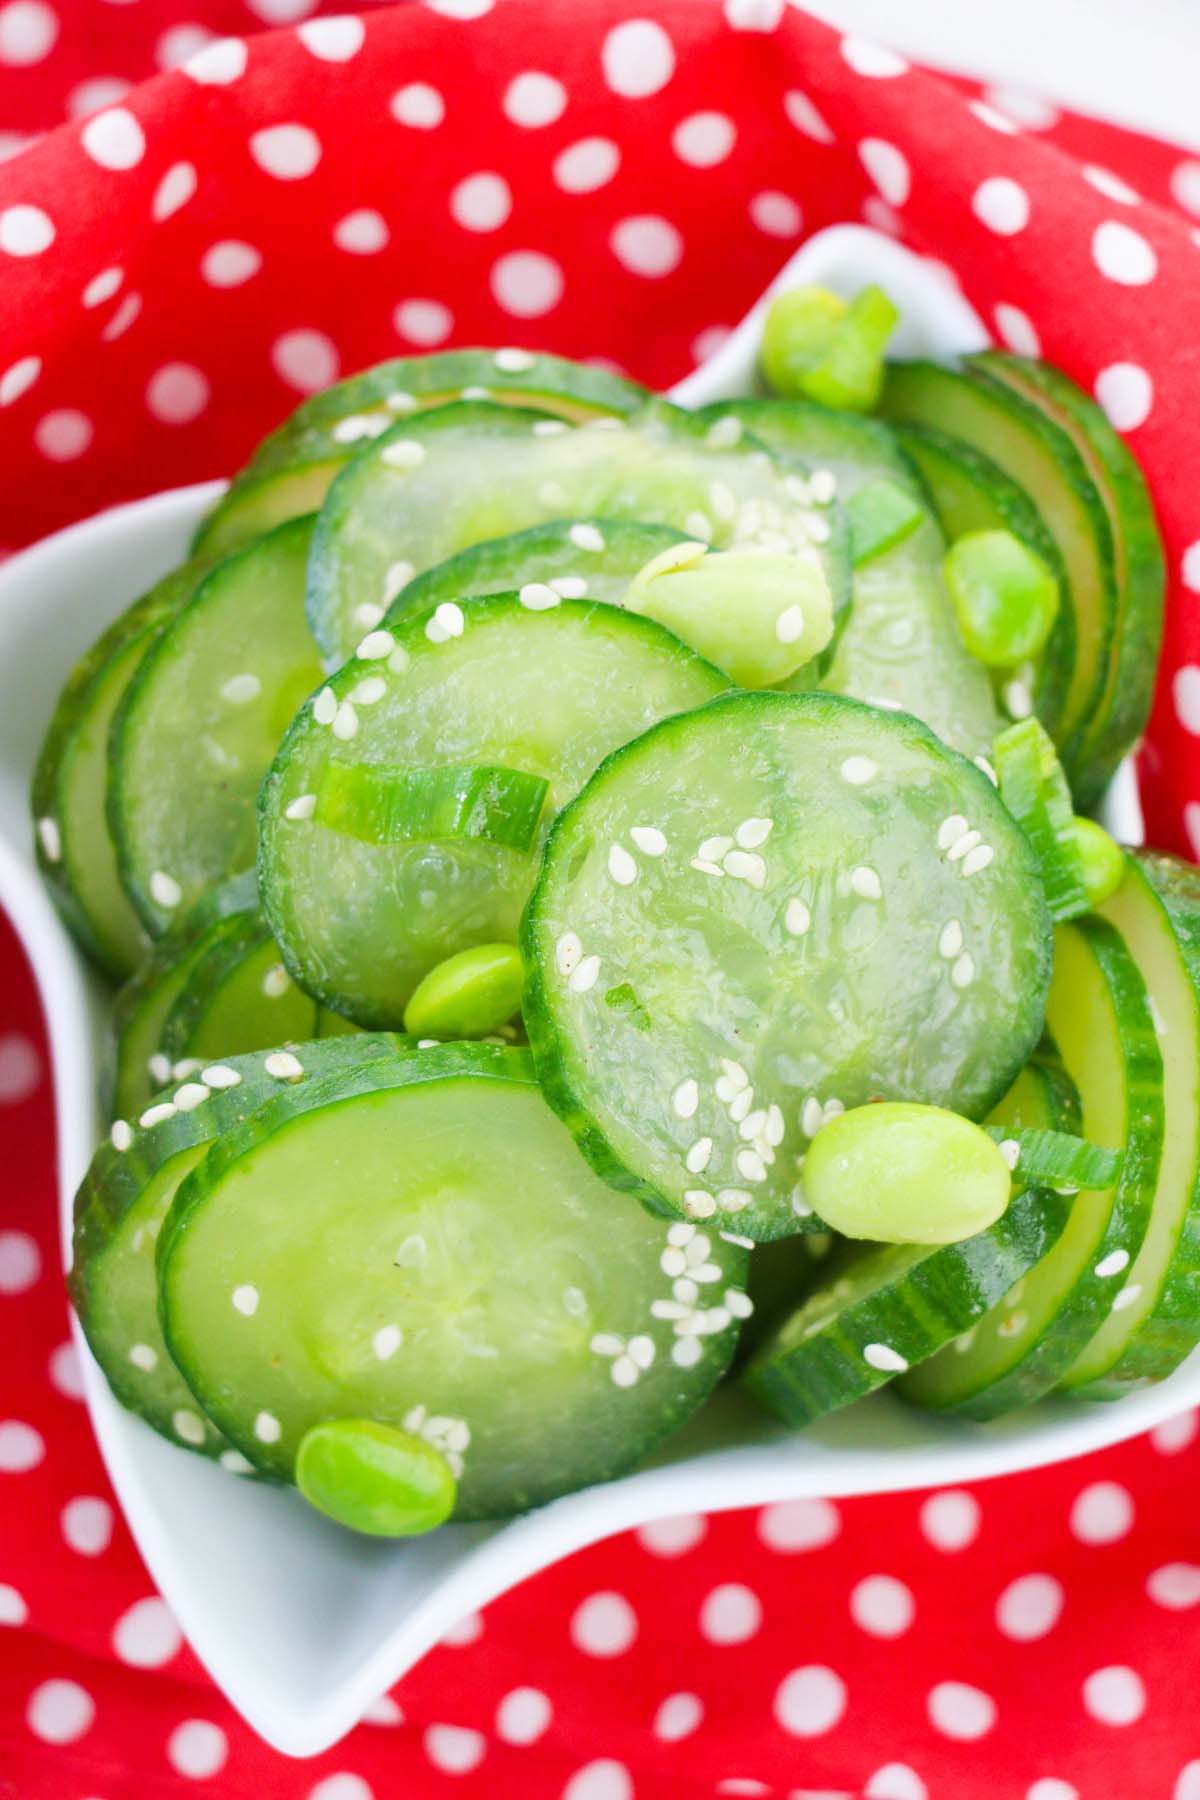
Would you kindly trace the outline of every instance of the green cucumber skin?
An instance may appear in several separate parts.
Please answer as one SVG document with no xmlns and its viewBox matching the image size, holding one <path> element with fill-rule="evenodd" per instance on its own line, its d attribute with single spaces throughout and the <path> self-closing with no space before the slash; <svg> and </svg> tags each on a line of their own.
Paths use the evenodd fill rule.
<svg viewBox="0 0 1200 1800">
<path fill-rule="evenodd" d="M 760 1347 L 742 1372 L 741 1381 L 757 1399 L 786 1423 L 799 1429 L 887 1384 L 893 1377 L 865 1362 L 861 1353 L 864 1345 L 877 1342 L 895 1350 L 913 1368 L 980 1319 L 1045 1254 L 1061 1233 L 1069 1210 L 1065 1201 L 1045 1190 L 1031 1189 L 1016 1196 L 996 1225 L 970 1239 L 933 1250 L 921 1257 L 895 1284 L 848 1303 L 836 1314 L 836 1325 L 803 1338 L 805 1314 L 818 1311 L 837 1279 L 853 1281 L 856 1264 L 877 1257 L 877 1250 L 857 1251 L 836 1259 L 803 1306 Z"/>
<path fill-rule="evenodd" d="M 1060 585 L 1060 607 L 1048 642 L 1038 658 L 1033 693 L 1034 711 L 1052 737 L 1061 722 L 1070 670 L 1075 656 L 1075 621 L 1065 568 L 1057 545 L 1027 493 L 981 451 L 928 425 L 897 425 L 898 440 L 922 476 L 948 542 L 970 531 L 997 528 L 1008 530 L 1049 566 Z"/>
<path fill-rule="evenodd" d="M 1117 541 L 1121 607 L 1103 707 L 1089 724 L 1082 749 L 1088 765 L 1081 801 L 1095 800 L 1144 730 L 1149 718 L 1163 632 L 1166 576 L 1163 544 L 1153 504 L 1141 467 L 1097 403 L 1058 369 L 1037 360 L 992 351 L 967 359 L 967 366 L 1015 386 L 1018 393 L 1034 390 L 1069 419 L 1102 472 L 1099 491 L 1109 503 L 1113 532 Z"/>
<path fill-rule="evenodd" d="M 206 1017 L 227 981 L 235 980 L 244 963 L 273 941 L 267 924 L 258 910 L 225 920 L 192 969 L 187 982 L 168 1013 L 162 1031 L 161 1048 L 173 1063 L 194 1056 L 197 1033 L 202 1031 Z M 266 1050 L 284 1041 L 307 1040 L 319 1037 L 316 1004 L 297 990 L 306 1004 L 308 1018 L 304 1030 L 269 1033 L 253 1029 L 257 1023 L 265 1023 L 256 1012 L 243 1042 L 221 1045 L 222 1059 L 235 1052 L 248 1054 L 258 1049 Z M 262 1009 L 268 1018 L 271 1004 L 268 999 Z"/>
</svg>

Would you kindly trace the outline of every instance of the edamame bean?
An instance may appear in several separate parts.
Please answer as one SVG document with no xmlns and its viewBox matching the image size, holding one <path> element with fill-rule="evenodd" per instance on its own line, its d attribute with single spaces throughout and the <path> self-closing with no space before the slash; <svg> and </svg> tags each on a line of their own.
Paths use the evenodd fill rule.
<svg viewBox="0 0 1200 1800">
<path fill-rule="evenodd" d="M 685 543 L 662 552 L 635 575 L 625 598 L 626 607 L 658 621 L 728 674 L 740 686 L 759 689 L 780 682 L 805 665 L 828 644 L 833 628 L 832 600 L 825 572 L 815 553 L 754 550 L 707 551 L 702 543 Z"/>
<path fill-rule="evenodd" d="M 899 315 L 889 298 L 877 285 L 864 288 L 848 303 L 831 291 L 816 285 L 787 290 L 772 303 L 765 322 L 761 356 L 763 370 L 770 387 L 785 397 L 806 397 L 832 407 L 868 411 L 877 403 L 882 385 L 884 352 Z"/>
<path fill-rule="evenodd" d="M 301 1441 L 296 1462 L 296 1485 L 310 1505 L 346 1527 L 369 1535 L 387 1537 L 412 1536 L 434 1529 L 449 1517 L 456 1503 L 456 1481 L 444 1456 L 421 1437 L 383 1424 L 350 1418 L 328 1421 L 311 1428 Z"/>
<path fill-rule="evenodd" d="M 941 1244 L 972 1237 L 995 1222 L 1006 1211 L 1011 1191 L 1011 1174 L 998 1146 L 986 1132 L 966 1118 L 938 1107 L 911 1103 L 875 1103 L 846 1111 L 821 1127 L 805 1158 L 802 1180 L 807 1201 L 823 1221 L 846 1236 L 883 1242 Z"/>
<path fill-rule="evenodd" d="M 988 667 L 1012 667 L 1035 656 L 1047 642 L 1059 608 L 1059 586 L 1050 568 L 1011 533 L 1003 530 L 969 532 L 956 540 L 944 558 L 944 573 L 966 648 Z"/>
<path fill-rule="evenodd" d="M 1092 820 L 1076 815 L 1072 824 L 1072 833 L 1082 866 L 1082 880 L 1085 893 L 1091 906 L 1096 907 L 1112 896 L 1122 884 L 1125 871 L 1125 853 L 1104 829 Z"/>
<path fill-rule="evenodd" d="M 413 1035 L 449 1039 L 482 1037 L 493 1033 L 513 1017 L 520 1005 L 523 982 L 523 967 L 518 949 L 510 944 L 490 943 L 464 950 L 439 963 L 424 977 L 408 1001 L 404 1015 L 404 1030 Z"/>
</svg>

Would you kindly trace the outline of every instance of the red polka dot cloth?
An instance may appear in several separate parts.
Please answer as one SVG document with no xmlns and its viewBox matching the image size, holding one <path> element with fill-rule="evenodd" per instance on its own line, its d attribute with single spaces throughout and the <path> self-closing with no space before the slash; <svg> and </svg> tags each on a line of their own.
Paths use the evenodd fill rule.
<svg viewBox="0 0 1200 1800">
<path fill-rule="evenodd" d="M 1200 312 L 1200 162 L 1156 142 L 918 70 L 777 0 L 437 0 L 350 19 L 299 0 L 0 0 L 0 545 L 10 549 L 115 500 L 230 470 L 301 395 L 378 357 L 445 344 L 514 341 L 603 360 L 665 385 L 711 350 L 806 233 L 862 218 L 944 265 L 1006 344 L 1053 357 L 1096 394 L 1151 473 L 1174 581 L 1163 679 L 1141 770 L 1151 836 L 1162 845 L 1200 849 L 1200 413 L 1192 324 Z M 1099 1457 L 974 1489 L 671 1520 L 583 1552 L 463 1623 L 335 1751 L 301 1765 L 265 1749 L 215 1693 L 150 1584 L 115 1509 L 82 1409 L 55 1243 L 50 1100 L 38 1003 L 14 940 L 0 936 L 0 1159 L 0 1800 L 154 1800 L 194 1793 L 279 1800 L 473 1800 L 976 1800 L 1200 1800 L 1200 1732 L 1193 1703 L 1200 1606 L 1199 1436 L 1191 1414 Z"/>
</svg>

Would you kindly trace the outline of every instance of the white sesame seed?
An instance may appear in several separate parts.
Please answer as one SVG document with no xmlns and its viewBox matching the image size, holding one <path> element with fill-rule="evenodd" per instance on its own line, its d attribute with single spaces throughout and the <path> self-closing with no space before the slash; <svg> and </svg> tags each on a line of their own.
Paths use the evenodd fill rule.
<svg viewBox="0 0 1200 1800">
<path fill-rule="evenodd" d="M 715 449 L 732 448 L 740 442 L 743 434 L 743 426 L 741 420 L 734 415 L 724 415 L 713 422 L 706 432 L 705 441 L 708 447 Z"/>
<path fill-rule="evenodd" d="M 697 871 L 713 877 L 723 877 L 724 871 L 719 865 L 702 858 L 697 857 L 691 859 L 690 866 Z"/>
<path fill-rule="evenodd" d="M 470 385 L 461 389 L 459 399 L 470 401 L 489 400 L 491 396 L 490 392 L 486 387 L 478 385 Z"/>
<path fill-rule="evenodd" d="M 655 1360 L 656 1348 L 653 1338 L 645 1334 L 638 1334 L 630 1338 L 627 1348 L 628 1353 L 640 1369 L 649 1369 Z"/>
<path fill-rule="evenodd" d="M 713 1138 L 705 1136 L 695 1141 L 688 1151 L 685 1160 L 687 1171 L 694 1174 L 703 1172 L 708 1166 L 712 1156 Z"/>
<path fill-rule="evenodd" d="M 547 584 L 563 599 L 580 599 L 588 594 L 588 582 L 586 578 L 578 576 L 561 576 L 552 578 Z"/>
<path fill-rule="evenodd" d="M 720 1234 L 721 1239 L 737 1247 L 752 1250 L 755 1246 L 754 1240 L 739 1235 L 723 1229 Z M 728 1293 L 725 1301 L 728 1305 Z"/>
<path fill-rule="evenodd" d="M 400 471 L 409 471 L 415 469 L 425 461 L 426 451 L 425 445 L 417 440 L 400 439 L 385 446 L 380 453 L 381 459 L 388 467 Z"/>
<path fill-rule="evenodd" d="M 252 1317 L 258 1309 L 260 1296 L 256 1287 L 251 1284 L 241 1284 L 232 1291 L 231 1300 L 233 1307 L 243 1316 Z"/>
<path fill-rule="evenodd" d="M 728 484 L 720 480 L 713 480 L 709 487 L 709 499 L 713 512 L 719 520 L 728 522 L 737 516 L 739 508 L 738 500 Z"/>
<path fill-rule="evenodd" d="M 943 959 L 950 960 L 958 956 L 963 947 L 964 939 L 963 929 L 960 921 L 952 918 L 943 926 L 938 939 L 938 953 Z"/>
<path fill-rule="evenodd" d="M 687 1271 L 687 1260 L 682 1250 L 676 1247 L 670 1246 L 660 1256 L 660 1270 L 670 1278 L 681 1276 Z"/>
<path fill-rule="evenodd" d="M 621 1354 L 610 1366 L 610 1375 L 614 1384 L 622 1388 L 630 1388 L 637 1384 L 639 1377 L 638 1366 L 628 1354 Z"/>
<path fill-rule="evenodd" d="M 637 864 L 632 855 L 621 844 L 613 844 L 608 852 L 607 866 L 610 877 L 618 885 L 629 886 L 636 882 L 638 874 Z"/>
<path fill-rule="evenodd" d="M 419 403 L 415 395 L 407 391 L 397 390 L 388 394 L 385 399 L 385 404 L 391 411 L 402 414 L 412 412 L 418 409 Z"/>
<path fill-rule="evenodd" d="M 463 635 L 465 619 L 462 609 L 456 602 L 448 601 L 439 604 L 426 626 L 425 635 L 430 642 L 441 643 L 453 638 L 459 638 Z"/>
<path fill-rule="evenodd" d="M 152 1128 L 157 1125 L 176 1115 L 176 1108 L 173 1102 L 165 1101 L 156 1103 L 148 1108 L 139 1116 L 138 1123 L 140 1127 L 147 1129 Z"/>
<path fill-rule="evenodd" d="M 199 1071 L 202 1065 L 199 1058 L 185 1058 L 177 1061 L 171 1066 L 171 1077 L 176 1080 L 186 1080 Z"/>
<path fill-rule="evenodd" d="M 765 1128 L 765 1135 L 767 1143 L 774 1148 L 781 1144 L 785 1135 L 786 1127 L 783 1112 L 777 1104 L 773 1103 L 768 1107 Z"/>
<path fill-rule="evenodd" d="M 237 1475 L 245 1475 L 253 1472 L 253 1465 L 240 1452 L 231 1449 L 221 1453 L 218 1459 L 221 1467 L 230 1473 Z"/>
<path fill-rule="evenodd" d="M 743 1210 L 752 1204 L 753 1200 L 752 1194 L 744 1189 L 728 1187 L 719 1190 L 717 1198 L 720 1206 L 723 1211 L 736 1213 Z"/>
<path fill-rule="evenodd" d="M 630 829 L 630 836 L 636 847 L 645 854 L 654 857 L 662 857 L 668 846 L 668 840 L 660 828 L 649 826 L 635 826 Z"/>
<path fill-rule="evenodd" d="M 545 438 L 563 435 L 567 432 L 568 427 L 565 421 L 553 419 L 535 421 L 532 427 L 532 436 Z"/>
<path fill-rule="evenodd" d="M 256 1417 L 254 1427 L 255 1436 L 262 1442 L 269 1444 L 277 1442 L 280 1438 L 282 1429 L 280 1423 L 273 1415 L 266 1411 L 260 1411 Z"/>
<path fill-rule="evenodd" d="M 716 1202 L 712 1195 L 702 1190 L 686 1190 L 682 1198 L 685 1210 L 691 1218 L 702 1218 L 711 1216 L 716 1210 Z"/>
<path fill-rule="evenodd" d="M 605 1356 L 615 1356 L 621 1354 L 624 1349 L 624 1342 L 622 1338 L 612 1333 L 595 1333 L 590 1341 L 590 1348 L 593 1353 Z"/>
<path fill-rule="evenodd" d="M 725 1308 L 734 1318 L 743 1319 L 749 1318 L 754 1313 L 754 1305 L 748 1294 L 737 1288 L 730 1288 L 725 1291 L 724 1298 Z"/>
<path fill-rule="evenodd" d="M 1033 700 L 1029 689 L 1024 682 L 1015 679 L 1004 685 L 1003 698 L 1006 710 L 1015 721 L 1031 716 L 1033 709 Z"/>
<path fill-rule="evenodd" d="M 452 1453 L 460 1453 L 468 1449 L 471 1441 L 470 1429 L 465 1420 L 453 1419 L 444 1435 L 446 1448 Z"/>
<path fill-rule="evenodd" d="M 973 849 L 982 842 L 982 833 L 975 829 L 970 829 L 959 835 L 947 851 L 946 859 L 949 863 L 961 860 Z"/>
<path fill-rule="evenodd" d="M 697 509 L 692 511 L 685 517 L 684 528 L 690 537 L 700 540 L 707 544 L 712 542 L 713 534 L 713 525 L 707 514 Z"/>
<path fill-rule="evenodd" d="M 296 1080 L 302 1077 L 304 1073 L 303 1066 L 293 1053 L 286 1051 L 274 1051 L 265 1057 L 263 1066 L 266 1073 L 274 1079 L 283 1080 Z"/>
<path fill-rule="evenodd" d="M 133 1132 L 128 1122 L 123 1119 L 116 1119 L 110 1129 L 110 1140 L 113 1148 L 119 1153 L 128 1150 L 133 1140 Z"/>
<path fill-rule="evenodd" d="M 493 359 L 496 369 L 506 373 L 524 373 L 530 371 L 535 365 L 536 359 L 535 355 L 523 349 L 508 347 L 496 351 Z"/>
<path fill-rule="evenodd" d="M 1028 1315 L 1021 1311 L 1015 1311 L 1008 1314 L 996 1327 L 997 1335 L 1006 1339 L 1020 1335 L 1028 1325 Z"/>
<path fill-rule="evenodd" d="M 262 683 L 258 676 L 248 671 L 234 675 L 224 682 L 220 690 L 221 698 L 232 704 L 246 704 L 258 698 L 262 691 Z"/>
<path fill-rule="evenodd" d="M 686 1247 L 696 1239 L 698 1234 L 696 1226 L 686 1221 L 673 1221 L 668 1228 L 667 1235 L 668 1243 L 675 1247 Z"/>
<path fill-rule="evenodd" d="M 754 1091 L 752 1087 L 747 1087 L 734 1095 L 729 1104 L 729 1116 L 732 1122 L 740 1124 L 752 1109 L 754 1097 Z"/>
<path fill-rule="evenodd" d="M 568 532 L 569 540 L 576 548 L 596 553 L 604 552 L 606 546 L 606 541 L 602 532 L 594 525 L 584 522 L 579 522 L 571 526 Z"/>
<path fill-rule="evenodd" d="M 765 1181 L 767 1177 L 766 1167 L 756 1151 L 749 1149 L 744 1149 L 737 1152 L 735 1162 L 737 1172 L 743 1179 L 757 1183 Z"/>
<path fill-rule="evenodd" d="M 811 473 L 808 480 L 809 490 L 814 501 L 821 505 L 828 505 L 837 496 L 837 476 L 829 469 L 819 468 Z"/>
<path fill-rule="evenodd" d="M 799 604 L 793 603 L 780 611 L 775 621 L 775 635 L 778 642 L 785 645 L 797 642 L 802 636 L 805 624 L 803 610 Z"/>
<path fill-rule="evenodd" d="M 562 934 L 557 942 L 555 952 L 557 968 L 562 975 L 569 976 L 577 966 L 582 955 L 582 944 L 576 933 L 569 931 Z"/>
<path fill-rule="evenodd" d="M 231 1088 L 240 1084 L 242 1078 L 239 1072 L 225 1064 L 218 1063 L 206 1067 L 201 1074 L 201 1079 L 208 1087 L 219 1090 Z"/>
<path fill-rule="evenodd" d="M 986 844 L 980 844 L 970 851 L 963 861 L 962 868 L 962 874 L 964 878 L 969 878 L 986 868 L 993 861 L 995 853 L 993 847 Z"/>
<path fill-rule="evenodd" d="M 858 786 L 868 784 L 878 774 L 878 764 L 869 757 L 855 755 L 847 758 L 843 761 L 840 772 L 843 780 L 851 785 Z"/>
<path fill-rule="evenodd" d="M 1015 1170 L 1020 1157 L 1020 1145 L 1018 1141 L 1013 1139 L 1004 1139 L 998 1146 L 1000 1153 L 1010 1172 Z M 1018 1289 L 1023 1288 L 1023 1282 L 1019 1282 L 1015 1288 L 1010 1291 L 1009 1299 L 1014 1302 L 1018 1297 Z"/>
<path fill-rule="evenodd" d="M 678 1339 L 672 1346 L 671 1354 L 673 1363 L 682 1368 L 692 1367 L 702 1359 L 703 1347 L 695 1336 L 685 1336 Z"/>
<path fill-rule="evenodd" d="M 285 817 L 291 821 L 302 821 L 310 819 L 314 814 L 316 806 L 316 793 L 307 793 L 299 796 L 288 804 L 285 810 Z"/>
<path fill-rule="evenodd" d="M 811 926 L 811 911 L 803 900 L 797 897 L 789 900 L 785 914 L 785 927 L 790 935 L 801 936 L 807 933 Z"/>
<path fill-rule="evenodd" d="M 735 836 L 737 845 L 744 850 L 755 850 L 766 842 L 774 827 L 774 819 L 752 816 L 743 821 L 736 829 Z"/>
<path fill-rule="evenodd" d="M 339 444 L 351 444 L 366 438 L 376 437 L 388 428 L 390 422 L 385 415 L 359 414 L 351 414 L 338 421 L 334 426 L 331 434 L 334 441 Z"/>
<path fill-rule="evenodd" d="M 601 960 L 598 955 L 592 954 L 583 958 L 569 978 L 569 986 L 572 992 L 583 993 L 588 991 L 595 985 L 600 970 Z"/>
<path fill-rule="evenodd" d="M 989 780 L 994 788 L 999 786 L 998 776 L 993 766 L 986 757 L 979 755 L 973 759 L 975 766 L 979 768 Z"/>
<path fill-rule="evenodd" d="M 150 1372 L 156 1366 L 158 1359 L 157 1353 L 152 1346 L 142 1343 L 136 1343 L 128 1350 L 128 1360 L 136 1367 L 145 1372 Z"/>
<path fill-rule="evenodd" d="M 1094 1271 L 1097 1276 L 1103 1279 L 1112 1277 L 1122 1272 L 1128 1266 L 1130 1259 L 1128 1252 L 1121 1248 L 1110 1253 L 1097 1264 Z"/>
<path fill-rule="evenodd" d="M 711 1241 L 708 1236 L 693 1226 L 692 1231 L 693 1235 L 686 1245 L 686 1255 L 689 1266 L 701 1263 L 707 1258 L 711 1248 Z"/>
<path fill-rule="evenodd" d="M 810 1138 L 814 1138 L 824 1121 L 822 1104 L 816 1096 L 809 1096 L 806 1100 L 802 1109 L 801 1122 L 803 1133 Z"/>
<path fill-rule="evenodd" d="M 395 636 L 387 629 L 378 629 L 370 632 L 361 640 L 356 649 L 355 655 L 358 660 L 378 660 L 389 656 L 395 647 Z"/>
<path fill-rule="evenodd" d="M 386 571 L 384 581 L 384 606 L 390 604 L 412 579 L 415 573 L 415 568 L 411 560 L 399 559 L 391 564 Z M 383 615 L 381 609 L 372 609 L 377 615 L 366 622 L 368 629 L 378 624 Z M 356 610 L 356 614 L 365 611 L 367 607 L 361 607 Z"/>
<path fill-rule="evenodd" d="M 950 974 L 952 984 L 959 989 L 964 989 L 972 983 L 976 973 L 975 962 L 970 952 L 964 951 L 953 963 Z"/>
<path fill-rule="evenodd" d="M 908 1362 L 902 1355 L 889 1346 L 881 1343 L 869 1343 L 863 1351 L 864 1360 L 875 1369 L 886 1372 L 902 1373 L 908 1368 Z"/>
<path fill-rule="evenodd" d="M 356 706 L 364 705 L 368 706 L 376 704 L 384 697 L 387 691 L 387 684 L 382 676 L 372 675 L 359 682 L 352 691 L 349 700 Z M 336 721 L 333 730 L 337 731 Z"/>
<path fill-rule="evenodd" d="M 810 502 L 812 497 L 808 482 L 800 475 L 792 473 L 785 476 L 783 483 L 784 490 L 790 499 L 803 506 L 807 506 Z"/>
<path fill-rule="evenodd" d="M 559 606 L 562 596 L 549 584 L 538 582 L 530 582 L 520 587 L 518 596 L 520 604 L 527 609 L 534 612 L 549 610 Z"/>
<path fill-rule="evenodd" d="M 834 1095 L 825 1101 L 822 1111 L 822 1122 L 827 1124 L 835 1117 L 841 1115 L 845 1110 L 844 1103 Z"/>
<path fill-rule="evenodd" d="M 345 700 L 339 706 L 332 724 L 333 735 L 342 741 L 351 741 L 358 732 L 358 719 L 354 704 L 349 700 Z"/>
<path fill-rule="evenodd" d="M 270 998 L 281 998 L 288 990 L 291 984 L 287 971 L 281 963 L 277 963 L 267 970 L 261 983 L 263 995 Z"/>
<path fill-rule="evenodd" d="M 671 1098 L 672 1107 L 677 1117 L 684 1120 L 692 1118 L 697 1111 L 699 1099 L 699 1089 L 697 1081 L 693 1078 L 685 1078 L 675 1089 Z"/>
<path fill-rule="evenodd" d="M 738 1061 L 725 1057 L 720 1057 L 719 1062 L 721 1070 L 736 1090 L 745 1089 L 749 1084 L 749 1077 L 744 1067 Z"/>
<path fill-rule="evenodd" d="M 1137 1283 L 1132 1283 L 1119 1290 L 1112 1303 L 1112 1312 L 1118 1313 L 1133 1305 L 1142 1293 L 1142 1286 Z"/>
<path fill-rule="evenodd" d="M 743 881 L 757 890 L 761 890 L 765 887 L 766 877 L 766 865 L 764 859 L 756 853 L 739 850 L 732 850 L 725 855 L 722 866 L 729 877 Z"/>
<path fill-rule="evenodd" d="M 746 1114 L 738 1125 L 738 1133 L 740 1138 L 747 1142 L 752 1142 L 765 1127 L 767 1116 L 766 1109 L 760 1108 Z"/>
<path fill-rule="evenodd" d="M 327 686 L 319 691 L 312 702 L 312 714 L 315 722 L 321 725 L 330 725 L 338 712 L 338 701 L 332 689 Z"/>
<path fill-rule="evenodd" d="M 56 863 L 61 860 L 62 852 L 61 835 L 57 822 L 51 816 L 45 816 L 37 820 L 37 831 L 43 854 L 49 862 Z"/>
<path fill-rule="evenodd" d="M 945 851 L 969 829 L 969 821 L 961 814 L 953 814 L 946 817 L 940 825 L 937 836 L 937 845 L 939 849 Z"/>
<path fill-rule="evenodd" d="M 394 1266 L 413 1268 L 418 1267 L 424 1262 L 427 1252 L 427 1242 L 422 1234 L 410 1234 L 400 1244 L 394 1256 Z"/>
<path fill-rule="evenodd" d="M 403 1333 L 396 1325 L 389 1324 L 378 1329 L 372 1336 L 372 1348 L 377 1359 L 381 1361 L 389 1360 L 401 1346 Z"/>
<path fill-rule="evenodd" d="M 811 1217 L 813 1213 L 812 1207 L 808 1204 L 802 1183 L 798 1183 L 793 1187 L 790 1197 L 791 1210 L 795 1216 L 801 1219 Z"/>
<path fill-rule="evenodd" d="M 421 1433 L 425 1424 L 426 1416 L 426 1409 L 424 1405 L 418 1404 L 409 1410 L 403 1420 L 404 1429 L 412 1432 Z"/>
<path fill-rule="evenodd" d="M 417 1048 L 422 1049 L 440 1046 L 443 1040 L 435 1037 L 428 1037 L 417 1039 Z"/>
<path fill-rule="evenodd" d="M 878 873 L 870 866 L 858 866 L 851 871 L 850 884 L 852 891 L 861 897 L 876 900 L 882 897 L 882 884 Z"/>
<path fill-rule="evenodd" d="M 151 875 L 149 885 L 151 896 L 160 907 L 170 910 L 177 907 L 182 897 L 182 887 L 171 875 L 161 870 L 155 870 Z"/>
<path fill-rule="evenodd" d="M 212 1090 L 201 1082 L 187 1081 L 173 1095 L 173 1103 L 177 1111 L 186 1113 L 194 1110 L 210 1098 Z"/>
<path fill-rule="evenodd" d="M 179 1409 L 173 1413 L 172 1423 L 177 1434 L 184 1442 L 199 1446 L 204 1442 L 205 1430 L 203 1420 L 193 1411 L 186 1409 Z"/>
</svg>

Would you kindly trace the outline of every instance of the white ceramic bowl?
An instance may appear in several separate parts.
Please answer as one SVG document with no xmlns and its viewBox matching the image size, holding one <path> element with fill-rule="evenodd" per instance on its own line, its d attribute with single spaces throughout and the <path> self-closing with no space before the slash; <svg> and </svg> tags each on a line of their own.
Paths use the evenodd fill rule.
<svg viewBox="0 0 1200 1800">
<path fill-rule="evenodd" d="M 297 1756 L 315 1754 L 335 1742 L 459 1617 L 569 1552 L 632 1525 L 680 1512 L 734 1508 L 802 1496 L 864 1494 L 966 1481 L 1046 1464 L 1128 1438 L 1200 1398 L 1200 1360 L 1195 1358 L 1161 1386 L 1106 1406 L 1048 1402 L 989 1428 L 919 1416 L 882 1394 L 799 1436 L 774 1427 L 731 1395 L 722 1395 L 639 1474 L 571 1496 L 505 1526 L 448 1526 L 426 1540 L 391 1545 L 357 1538 L 328 1524 L 291 1493 L 247 1484 L 159 1438 L 115 1403 L 77 1330 L 92 1421 L 109 1472 L 141 1553 L 188 1639 L 232 1704 L 274 1747 Z M 69 1261 L 71 1197 L 103 1126 L 96 1107 L 96 1050 L 107 1000 L 57 921 L 33 869 L 26 795 L 37 747 L 66 672 L 110 617 L 181 558 L 195 523 L 221 489 L 212 483 L 137 502 L 66 530 L 7 564 L 0 574 L 0 893 L 32 958 L 49 1024 L 56 1092 L 63 1251 Z M 953 354 L 982 346 L 987 334 L 942 270 L 861 227 L 839 227 L 811 240 L 782 274 L 779 283 L 816 279 L 845 291 L 879 280 L 902 306 L 899 353 Z M 762 303 L 709 364 L 680 385 L 677 397 L 692 404 L 749 390 L 752 382 Z M 1117 823 L 1127 839 L 1139 834 L 1136 806 L 1126 793 Z"/>
</svg>

